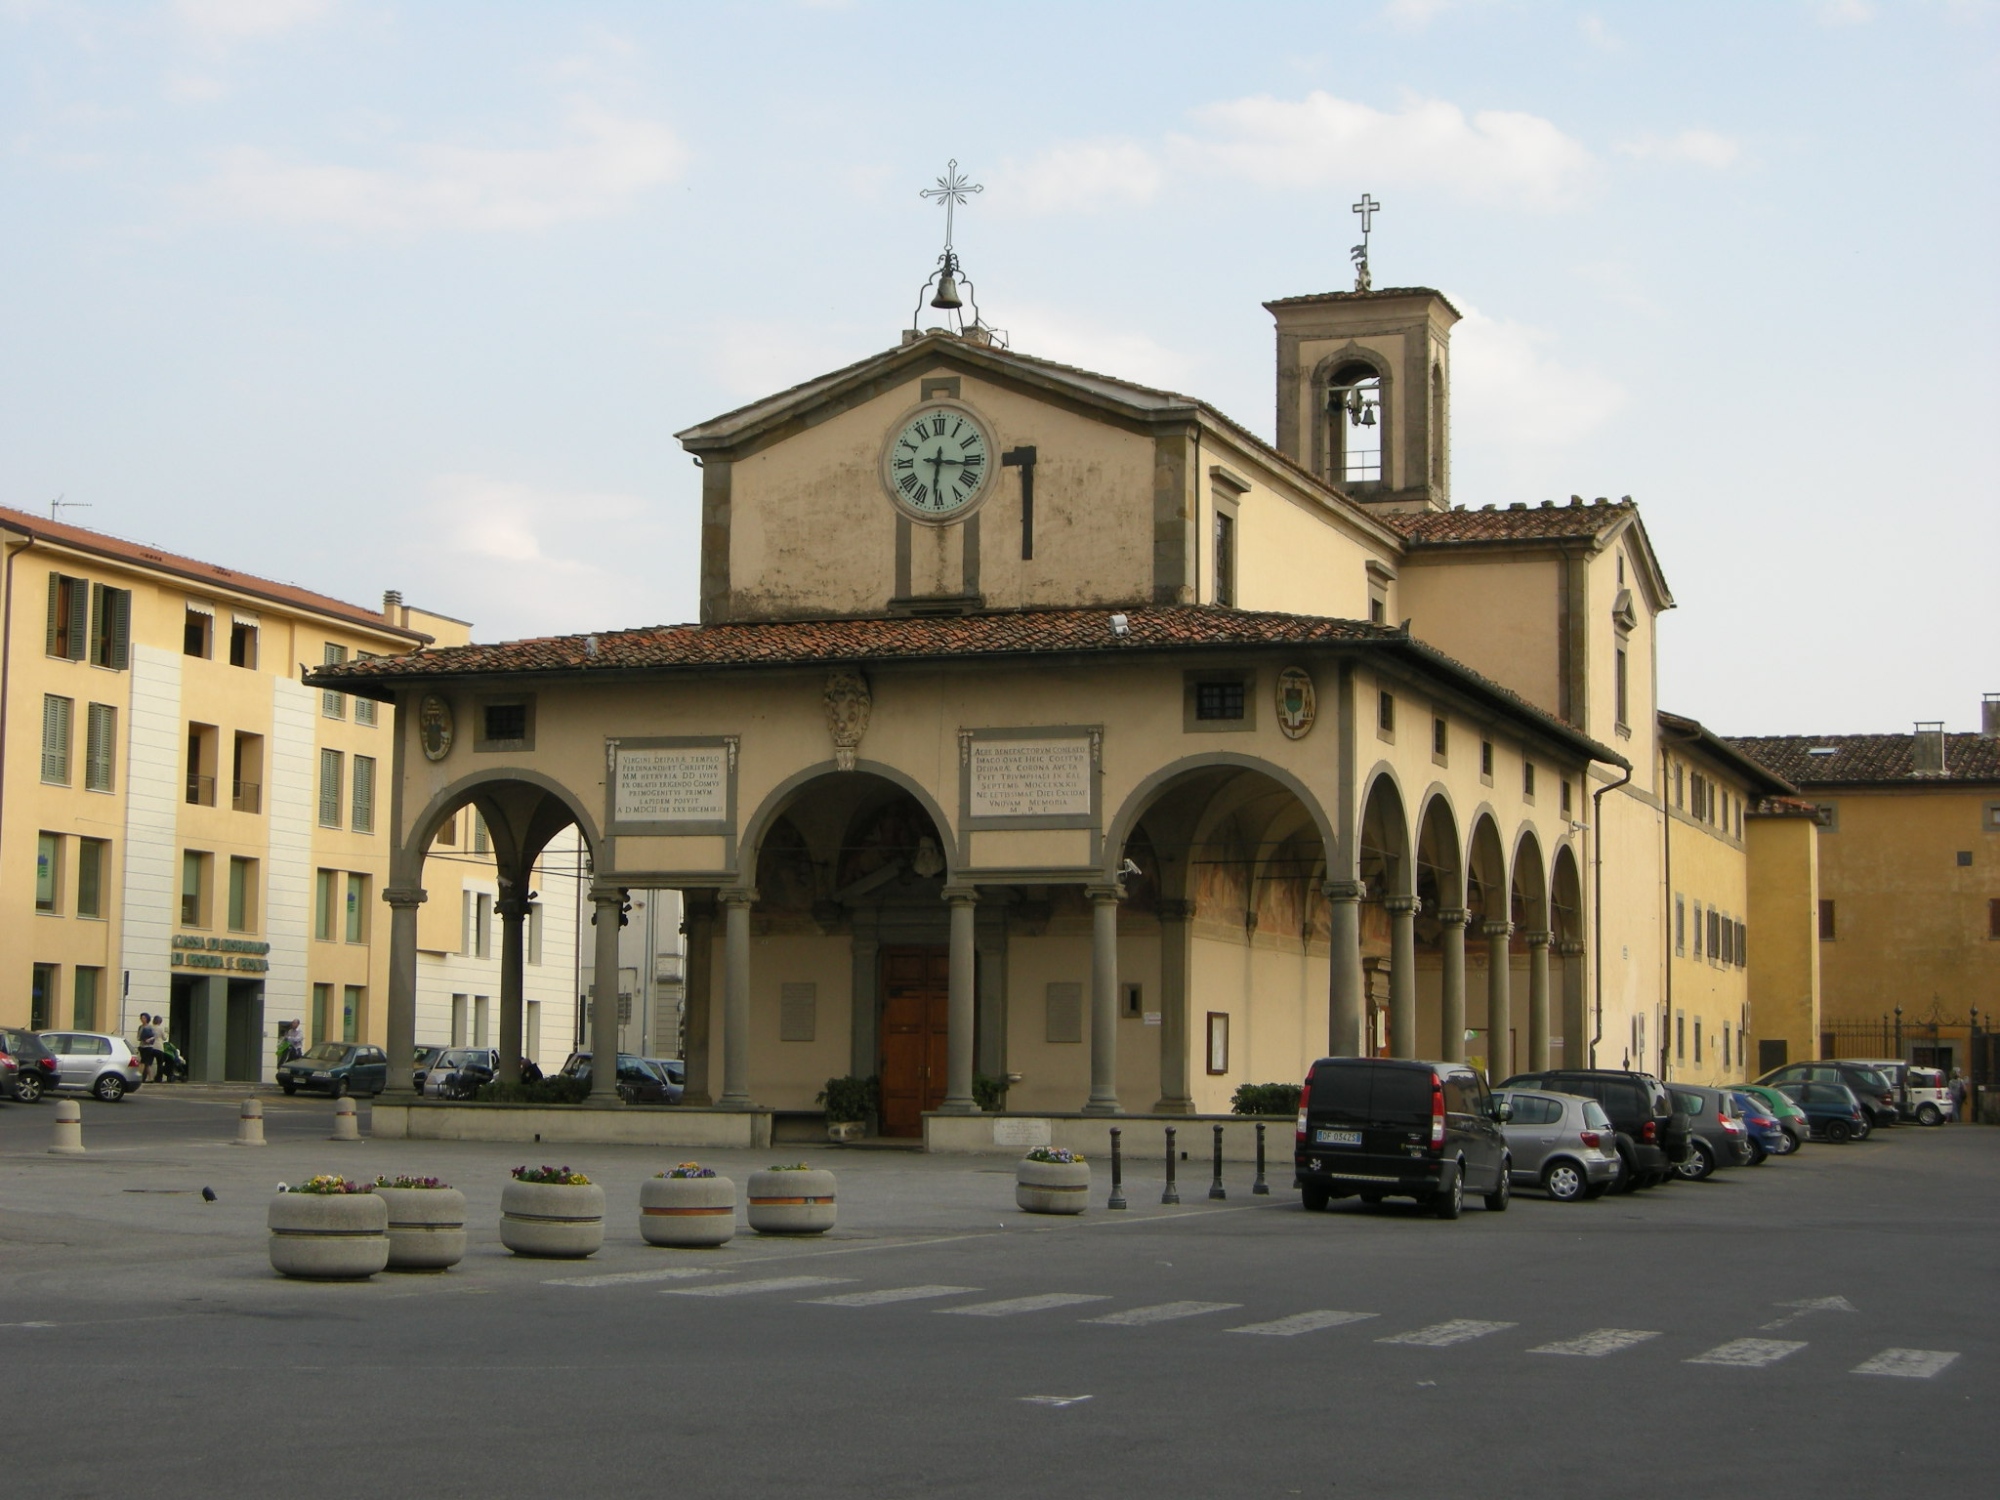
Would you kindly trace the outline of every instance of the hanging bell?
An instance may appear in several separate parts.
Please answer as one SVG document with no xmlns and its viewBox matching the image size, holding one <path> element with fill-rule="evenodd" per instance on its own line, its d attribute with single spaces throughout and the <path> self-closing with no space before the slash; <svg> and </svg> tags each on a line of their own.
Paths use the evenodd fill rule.
<svg viewBox="0 0 2000 1500">
<path fill-rule="evenodd" d="M 940 278 L 936 292 L 929 305 L 934 308 L 944 310 L 959 310 L 963 305 L 951 273 L 948 269 Z"/>
<path fill-rule="evenodd" d="M 1374 404 L 1370 404 L 1364 407 L 1360 419 L 1360 426 L 1372 426 L 1376 424 Z"/>
</svg>

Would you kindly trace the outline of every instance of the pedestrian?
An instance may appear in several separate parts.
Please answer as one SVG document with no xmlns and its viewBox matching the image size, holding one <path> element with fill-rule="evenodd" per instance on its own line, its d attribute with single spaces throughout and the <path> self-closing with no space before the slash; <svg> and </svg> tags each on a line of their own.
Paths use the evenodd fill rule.
<svg viewBox="0 0 2000 1500">
<path fill-rule="evenodd" d="M 533 1059 L 522 1057 L 521 1062 L 520 1075 L 522 1083 L 535 1083 L 543 1080 L 543 1073 Z"/>
<path fill-rule="evenodd" d="M 166 1061 L 162 1046 L 162 1029 L 158 1018 L 141 1011 L 139 1018 L 138 1037 L 142 1069 L 142 1079 L 147 1082 L 161 1081 L 165 1076 Z"/>
<path fill-rule="evenodd" d="M 1965 1121 L 1966 1115 L 1967 1085 L 1962 1069 L 1954 1067 L 1949 1086 L 1953 1109 L 1953 1119 L 1960 1122 Z"/>
</svg>

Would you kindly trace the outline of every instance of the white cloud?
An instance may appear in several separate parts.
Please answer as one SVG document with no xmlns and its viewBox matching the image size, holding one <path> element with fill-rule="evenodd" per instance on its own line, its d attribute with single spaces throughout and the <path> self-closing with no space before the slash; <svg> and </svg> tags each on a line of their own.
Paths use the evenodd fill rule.
<svg viewBox="0 0 2000 1500">
<path fill-rule="evenodd" d="M 1011 347 L 1025 354 L 1145 384 L 1184 391 L 1194 383 L 1198 360 L 1125 327 L 1108 327 L 1083 320 L 1064 309 L 1032 304 L 1009 308 L 1005 326 Z"/>
<path fill-rule="evenodd" d="M 317 21 L 332 9 L 332 0 L 174 0 L 173 13 L 185 28 L 210 37 L 246 37 L 268 35 Z"/>
<path fill-rule="evenodd" d="M 1597 165 L 1589 150 L 1545 118 L 1517 111 L 1484 110 L 1469 116 L 1456 105 L 1440 100 L 1412 100 L 1393 114 L 1316 90 L 1300 101 L 1262 96 L 1212 104 L 1196 111 L 1196 118 L 1213 132 L 1209 139 L 1177 138 L 1173 144 L 1181 160 L 1243 177 L 1264 186 L 1293 188 L 1339 182 L 1377 187 L 1407 184 L 1438 186 L 1475 201 L 1510 202 L 1545 209 L 1565 207 L 1583 194 Z"/>
<path fill-rule="evenodd" d="M 1619 144 L 1617 148 L 1620 153 L 1642 160 L 1655 160 L 1701 166 L 1723 171 L 1735 164 L 1742 152 L 1739 141 L 1713 131 L 1691 128 L 1666 137 L 1649 134 Z"/>
<path fill-rule="evenodd" d="M 1816 19 L 1823 25 L 1839 26 L 1863 24 L 1875 18 L 1875 7 L 1867 0 L 1828 0 L 1815 8 Z"/>
<path fill-rule="evenodd" d="M 619 117 L 585 104 L 572 113 L 565 141 L 530 150 L 430 144 L 394 148 L 395 165 L 383 168 L 286 162 L 253 147 L 230 152 L 208 195 L 229 212 L 281 222 L 330 225 L 363 232 L 484 231 L 535 230 L 569 220 L 602 216 L 623 209 L 634 197 L 679 175 L 689 153 L 671 129 L 657 121 Z"/>
<path fill-rule="evenodd" d="M 1561 362 L 1551 349 L 1555 336 L 1531 325 L 1488 317 L 1469 307 L 1452 337 L 1453 444 L 1460 451 L 1478 451 L 1502 473 L 1536 463 L 1585 439 L 1626 404 L 1625 390 L 1598 370 Z"/>
<path fill-rule="evenodd" d="M 1097 210 L 1145 203 L 1156 195 L 1165 174 L 1154 152 L 1131 140 L 1103 139 L 1059 144 L 1021 165 L 1008 160 L 994 178 L 994 201 L 1005 212 L 1041 213 Z"/>
<path fill-rule="evenodd" d="M 793 322 L 734 320 L 717 323 L 709 334 L 710 348 L 706 363 L 714 380 L 726 391 L 745 400 L 759 399 L 842 367 L 893 344 L 900 335 L 895 328 L 874 329 L 872 338 L 853 329 L 854 337 L 839 339 L 851 330 Z"/>
</svg>

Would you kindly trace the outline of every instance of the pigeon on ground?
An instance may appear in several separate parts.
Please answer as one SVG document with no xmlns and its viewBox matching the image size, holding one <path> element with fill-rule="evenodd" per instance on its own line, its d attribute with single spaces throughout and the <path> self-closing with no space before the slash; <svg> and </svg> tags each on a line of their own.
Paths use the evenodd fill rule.
<svg viewBox="0 0 2000 1500">
<path fill-rule="evenodd" d="M 204 1186 L 201 1193 L 202 1198 L 206 1202 L 212 1203 L 217 1201 L 217 1195 L 211 1187 Z"/>
</svg>

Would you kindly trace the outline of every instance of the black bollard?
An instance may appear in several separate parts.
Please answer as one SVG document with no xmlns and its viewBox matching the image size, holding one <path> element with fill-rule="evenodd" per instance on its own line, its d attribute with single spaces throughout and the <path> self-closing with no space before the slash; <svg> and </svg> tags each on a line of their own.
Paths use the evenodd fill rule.
<svg viewBox="0 0 2000 1500">
<path fill-rule="evenodd" d="M 1123 1210 L 1129 1207 L 1122 1190 L 1122 1165 L 1121 1142 L 1122 1130 L 1118 1127 L 1110 1127 L 1111 1156 L 1111 1187 L 1107 1210 Z"/>
<path fill-rule="evenodd" d="M 1207 1196 L 1212 1200 L 1225 1200 L 1227 1196 L 1222 1174 L 1224 1126 L 1216 1123 L 1213 1127 L 1213 1169 L 1212 1182 Z"/>
<path fill-rule="evenodd" d="M 1265 1178 L 1265 1136 L 1266 1126 L 1259 1122 L 1256 1126 L 1256 1174 L 1252 1189 L 1252 1195 L 1270 1195 L 1270 1190 Z"/>
<path fill-rule="evenodd" d="M 1166 1152 L 1166 1171 L 1165 1186 L 1161 1199 L 1161 1204 L 1179 1204 L 1181 1200 L 1178 1194 L 1176 1184 L 1176 1127 L 1168 1126 L 1165 1130 Z"/>
</svg>

